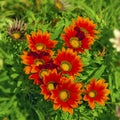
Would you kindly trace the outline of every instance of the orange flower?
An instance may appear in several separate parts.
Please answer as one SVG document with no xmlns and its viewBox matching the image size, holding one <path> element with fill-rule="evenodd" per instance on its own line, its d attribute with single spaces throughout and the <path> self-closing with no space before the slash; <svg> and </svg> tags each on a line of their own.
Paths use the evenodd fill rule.
<svg viewBox="0 0 120 120">
<path fill-rule="evenodd" d="M 97 25 L 92 22 L 94 21 L 90 21 L 87 17 L 86 19 L 79 16 L 78 15 L 78 20 L 73 20 L 74 24 L 70 25 L 69 27 L 65 28 L 65 33 L 63 34 L 62 35 L 63 40 L 65 41 L 65 45 L 70 48 L 72 48 L 72 49 L 77 51 L 78 52 L 84 52 L 85 49 L 90 49 L 90 47 L 94 42 L 94 38 L 97 38 L 96 34 L 99 32 L 95 30 L 96 26 Z"/>
<path fill-rule="evenodd" d="M 30 50 L 34 52 L 38 52 L 43 51 L 54 48 L 57 43 L 57 41 L 53 40 L 55 41 L 51 40 L 50 39 L 50 34 L 48 32 L 42 33 L 39 29 L 38 32 L 34 33 L 36 32 L 31 33 L 33 34 L 31 35 L 28 34 L 26 35 Z"/>
<path fill-rule="evenodd" d="M 50 60 L 50 61 L 45 64 L 46 65 L 41 65 L 37 67 L 34 67 L 33 65 L 31 72 L 32 73 L 33 73 L 35 74 L 31 74 L 29 77 L 29 79 L 33 79 L 34 80 L 34 84 L 38 84 L 36 85 L 44 83 L 43 82 L 43 80 L 44 76 L 48 74 L 50 70 L 54 70 L 56 67 L 56 65 L 54 65 L 52 60 Z"/>
<path fill-rule="evenodd" d="M 38 85 L 43 83 L 43 79 L 45 75 L 46 76 L 49 72 L 49 70 L 47 69 L 42 69 L 40 70 L 36 73 L 30 75 L 29 78 L 30 79 L 34 80 L 34 84 Z"/>
<path fill-rule="evenodd" d="M 72 76 L 76 74 L 78 74 L 79 71 L 80 73 L 83 69 L 81 68 L 83 67 L 82 60 L 81 61 L 79 54 L 78 56 L 76 52 L 73 52 L 73 50 L 68 48 L 66 51 L 65 48 L 62 48 L 62 51 L 58 50 L 58 53 L 55 59 L 54 58 L 54 63 L 57 65 L 59 70 L 62 70 L 60 71 L 64 74 L 68 74 Z"/>
<path fill-rule="evenodd" d="M 96 30 L 95 30 L 97 26 L 95 23 L 88 18 L 83 18 L 79 16 L 78 15 L 78 19 L 77 20 L 73 20 L 73 21 L 75 25 L 75 30 L 78 31 L 83 32 L 85 36 L 88 35 L 89 35 L 94 38 L 97 38 L 96 34 L 99 32 Z M 81 36 L 81 35 L 80 34 L 80 36 Z"/>
<path fill-rule="evenodd" d="M 38 73 L 33 73 L 35 74 L 31 74 L 29 77 L 30 80 L 34 80 L 34 84 L 39 85 L 43 83 L 43 79 L 40 77 Z"/>
<path fill-rule="evenodd" d="M 50 60 L 50 56 L 51 57 L 49 53 L 45 52 L 41 51 L 43 52 L 37 53 L 33 52 L 29 51 L 31 52 L 23 51 L 23 55 L 20 56 L 22 60 L 22 64 L 23 63 L 26 65 L 30 65 L 35 64 L 37 66 L 44 64 L 45 62 L 46 60 L 46 62 Z"/>
<path fill-rule="evenodd" d="M 69 112 L 71 115 L 73 112 L 73 108 L 77 108 L 79 106 L 77 105 L 81 103 L 80 99 L 81 100 L 82 99 L 81 95 L 82 93 L 81 86 L 82 88 L 81 84 L 77 83 L 74 83 L 73 80 L 72 80 L 68 78 L 62 77 L 61 80 L 61 84 L 57 86 L 55 90 L 51 91 L 52 95 L 51 94 L 51 99 L 52 99 L 54 104 L 53 106 L 54 110 L 57 110 L 59 108 L 63 110 L 65 112 Z"/>
<path fill-rule="evenodd" d="M 54 70 L 52 71 L 50 71 L 49 74 L 45 76 L 43 80 L 43 84 L 41 85 L 40 86 L 41 90 L 41 94 L 45 95 L 44 96 L 44 99 L 47 100 L 49 100 L 51 95 L 51 91 L 55 89 L 58 84 L 59 84 L 61 75 L 56 72 L 58 71 Z"/>
<path fill-rule="evenodd" d="M 24 69 L 25 74 L 30 74 L 32 70 L 32 66 L 25 66 Z"/>
<path fill-rule="evenodd" d="M 33 52 L 29 51 L 31 52 L 24 51 L 23 53 L 24 54 L 20 56 L 22 60 L 22 63 L 26 64 L 24 65 L 28 65 L 28 66 L 24 68 L 25 73 L 27 74 L 28 72 L 28 74 L 37 72 L 36 69 L 40 66 L 44 65 L 51 60 L 51 55 L 48 53 L 44 51 L 37 53 Z"/>
<path fill-rule="evenodd" d="M 106 101 L 110 98 L 106 97 L 108 96 L 110 92 L 111 91 L 107 89 L 108 83 L 104 83 L 106 82 L 102 79 L 101 79 L 97 81 L 95 80 L 97 79 L 93 79 L 86 87 L 86 93 L 84 97 L 84 100 L 87 101 L 88 101 L 88 103 L 91 109 L 94 109 L 95 107 L 95 103 L 97 103 L 103 106 L 105 105 L 105 101 Z"/>
</svg>

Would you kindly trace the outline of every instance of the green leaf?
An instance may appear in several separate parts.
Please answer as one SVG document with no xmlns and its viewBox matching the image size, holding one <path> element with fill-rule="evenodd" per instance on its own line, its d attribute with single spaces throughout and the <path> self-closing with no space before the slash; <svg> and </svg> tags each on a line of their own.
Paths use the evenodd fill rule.
<svg viewBox="0 0 120 120">
<path fill-rule="evenodd" d="M 56 27 L 53 34 L 52 35 L 52 39 L 57 39 L 59 37 L 63 30 L 63 28 L 65 24 L 63 20 L 61 20 L 61 21 L 57 23 Z"/>
<path fill-rule="evenodd" d="M 97 71 L 96 71 L 91 79 L 94 78 L 99 79 L 101 77 L 105 70 L 106 66 L 105 65 L 101 65 L 103 66 L 99 67 Z"/>
<path fill-rule="evenodd" d="M 44 114 L 39 110 L 37 109 L 38 110 L 34 109 L 36 113 L 38 116 L 39 120 L 45 120 Z"/>
</svg>

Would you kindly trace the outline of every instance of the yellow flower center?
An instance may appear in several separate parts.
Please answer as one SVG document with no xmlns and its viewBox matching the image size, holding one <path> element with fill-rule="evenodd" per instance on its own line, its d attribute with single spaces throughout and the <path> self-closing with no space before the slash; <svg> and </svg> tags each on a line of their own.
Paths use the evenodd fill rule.
<svg viewBox="0 0 120 120">
<path fill-rule="evenodd" d="M 36 49 L 38 50 L 42 50 L 46 48 L 47 47 L 43 44 L 41 43 L 37 43 L 39 44 L 36 44 Z"/>
<path fill-rule="evenodd" d="M 60 66 L 63 71 L 70 71 L 72 67 L 70 62 L 66 61 L 62 61 Z"/>
<path fill-rule="evenodd" d="M 72 47 L 77 48 L 79 48 L 81 45 L 81 41 L 78 41 L 80 40 L 76 37 L 74 37 L 70 39 L 70 43 Z"/>
<path fill-rule="evenodd" d="M 43 65 L 44 64 L 44 60 L 36 59 L 34 62 L 34 63 L 36 66 Z"/>
<path fill-rule="evenodd" d="M 56 8 L 60 10 L 63 10 L 64 8 L 64 7 L 63 3 L 58 0 L 56 0 L 55 3 L 54 3 Z"/>
<path fill-rule="evenodd" d="M 60 90 L 59 97 L 62 101 L 67 101 L 68 100 L 70 96 L 68 91 L 66 90 L 62 90 L 61 92 Z"/>
<path fill-rule="evenodd" d="M 48 75 L 48 70 L 44 69 L 40 71 L 39 75 L 42 79 L 45 75 Z"/>
<path fill-rule="evenodd" d="M 21 37 L 21 34 L 17 32 L 12 34 L 13 38 L 17 40 L 18 39 Z"/>
<path fill-rule="evenodd" d="M 47 86 L 47 89 L 50 91 L 55 89 L 55 84 L 53 82 L 49 82 Z"/>
<path fill-rule="evenodd" d="M 88 93 L 89 97 L 93 98 L 96 97 L 96 92 L 95 91 L 91 91 Z"/>
</svg>

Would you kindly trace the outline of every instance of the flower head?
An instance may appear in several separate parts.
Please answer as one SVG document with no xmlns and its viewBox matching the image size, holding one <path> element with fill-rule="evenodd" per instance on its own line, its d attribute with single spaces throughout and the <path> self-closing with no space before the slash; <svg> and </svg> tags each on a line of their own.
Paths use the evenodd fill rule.
<svg viewBox="0 0 120 120">
<path fill-rule="evenodd" d="M 94 38 L 97 38 L 96 34 L 99 32 L 96 30 L 95 30 L 97 26 L 95 23 L 88 18 L 83 18 L 79 16 L 78 15 L 78 19 L 77 20 L 73 20 L 75 27 L 74 29 L 77 31 L 77 35 L 78 37 L 85 36 L 89 35 Z"/>
<path fill-rule="evenodd" d="M 23 53 L 24 54 L 20 56 L 22 60 L 22 64 L 23 62 L 26 66 L 27 65 L 27 67 L 25 67 L 24 72 L 25 70 L 25 73 L 35 73 L 36 71 L 39 66 L 42 66 L 46 64 L 51 60 L 51 56 L 48 52 L 42 51 L 38 53 L 33 52 L 29 51 L 31 52 L 24 51 Z M 28 71 L 29 71 L 31 72 L 26 72 Z"/>
<path fill-rule="evenodd" d="M 50 71 L 55 69 L 56 67 L 53 63 L 52 61 L 49 62 L 44 65 L 41 65 L 37 67 L 34 67 L 33 65 L 31 72 L 32 73 L 34 73 L 30 75 L 29 78 L 30 79 L 34 80 L 34 84 L 42 84 L 43 82 L 44 77 L 49 74 Z"/>
<path fill-rule="evenodd" d="M 51 70 L 54 70 L 54 69 L 49 70 L 51 69 L 47 69 L 43 68 L 44 69 L 37 69 L 37 72 L 30 75 L 29 78 L 30 80 L 34 80 L 34 84 L 40 85 L 38 84 L 43 84 L 43 80 L 46 75 L 48 75 Z"/>
<path fill-rule="evenodd" d="M 98 31 L 94 29 L 96 29 L 96 24 L 93 23 L 93 21 L 91 21 L 87 18 L 83 18 L 79 16 L 78 15 L 78 19 L 77 20 L 73 20 L 73 24 L 66 28 L 65 29 L 65 33 L 63 34 L 62 35 L 63 40 L 65 41 L 65 45 L 70 48 L 79 52 L 84 52 L 85 49 L 90 49 L 90 46 L 94 43 L 94 39 L 98 37 L 95 35 L 99 32 Z"/>
<path fill-rule="evenodd" d="M 26 29 L 26 23 L 23 23 L 25 22 L 17 19 L 16 19 L 14 20 L 13 21 L 12 25 L 9 26 L 7 30 L 8 31 L 8 35 L 10 35 L 13 39 L 18 40 L 24 37 L 24 36 Z"/>
<path fill-rule="evenodd" d="M 35 64 L 37 66 L 44 64 L 44 63 L 49 61 L 51 57 L 52 56 L 48 53 L 44 51 L 43 53 L 43 51 L 39 53 L 32 52 L 30 51 L 31 52 L 23 51 L 23 55 L 20 56 L 22 60 L 22 64 L 23 63 L 27 65 Z"/>
<path fill-rule="evenodd" d="M 67 9 L 70 5 L 68 1 L 66 0 L 54 0 L 54 4 L 56 8 L 57 9 L 63 11 Z"/>
<path fill-rule="evenodd" d="M 50 71 L 48 75 L 45 76 L 43 80 L 43 84 L 41 85 L 40 86 L 41 90 L 41 94 L 45 95 L 44 96 L 44 100 L 45 99 L 49 100 L 51 95 L 51 91 L 55 89 L 56 89 L 56 87 L 60 82 L 61 75 L 56 72 L 58 71 L 54 70 L 52 71 Z"/>
<path fill-rule="evenodd" d="M 114 48 L 118 51 L 116 52 L 120 52 L 120 32 L 117 28 L 116 30 L 115 28 L 114 33 L 115 38 L 111 38 L 110 41 L 113 45 L 113 49 Z"/>
<path fill-rule="evenodd" d="M 79 54 L 78 56 L 76 52 L 73 52 L 73 50 L 68 48 L 66 51 L 65 48 L 62 48 L 62 51 L 58 50 L 58 53 L 55 59 L 54 58 L 54 63 L 57 65 L 59 70 L 64 74 L 69 74 L 71 76 L 75 75 L 76 73 L 76 75 L 83 70 L 82 67 L 83 67 L 82 60 L 81 61 Z"/>
<path fill-rule="evenodd" d="M 51 99 L 52 99 L 54 104 L 53 108 L 56 110 L 60 108 L 61 109 L 65 112 L 69 112 L 71 115 L 73 112 L 73 108 L 77 108 L 79 106 L 77 105 L 81 103 L 80 99 L 81 100 L 82 99 L 81 95 L 82 93 L 81 86 L 82 88 L 81 84 L 77 83 L 74 83 L 73 80 L 70 79 L 65 77 L 62 77 L 61 80 L 61 84 L 57 86 L 55 90 L 51 91 L 52 95 L 51 94 Z"/>
<path fill-rule="evenodd" d="M 33 31 L 32 35 L 26 34 L 28 35 L 26 35 L 29 46 L 29 49 L 34 52 L 47 51 L 45 50 L 53 49 L 57 43 L 58 42 L 54 40 L 50 40 L 50 34 L 48 32 L 42 33 L 39 29 L 36 33 L 34 32 Z"/>
<path fill-rule="evenodd" d="M 104 83 L 106 82 L 102 79 L 98 80 L 98 81 L 95 79 L 91 80 L 91 81 L 86 87 L 86 93 L 84 97 L 84 100 L 87 101 L 88 101 L 88 103 L 91 109 L 94 109 L 95 107 L 95 103 L 98 103 L 103 106 L 104 104 L 105 106 L 105 102 L 110 98 L 106 97 L 108 96 L 110 92 L 111 91 L 107 89 L 108 83 Z"/>
</svg>

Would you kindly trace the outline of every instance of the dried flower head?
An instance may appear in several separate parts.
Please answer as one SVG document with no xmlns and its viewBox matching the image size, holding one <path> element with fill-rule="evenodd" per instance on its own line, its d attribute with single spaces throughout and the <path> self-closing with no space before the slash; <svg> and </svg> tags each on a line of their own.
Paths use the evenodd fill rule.
<svg viewBox="0 0 120 120">
<path fill-rule="evenodd" d="M 23 23 L 25 22 L 17 19 L 16 19 L 14 20 L 13 21 L 12 25 L 9 26 L 7 30 L 8 31 L 8 35 L 10 35 L 13 39 L 18 40 L 24 37 L 24 36 L 26 29 L 26 23 Z"/>
<path fill-rule="evenodd" d="M 103 57 L 106 53 L 106 49 L 104 45 L 102 51 L 98 51 L 98 56 Z"/>
<path fill-rule="evenodd" d="M 67 9 L 70 5 L 70 3 L 66 0 L 54 0 L 54 4 L 57 9 L 61 11 L 63 11 Z"/>
</svg>

